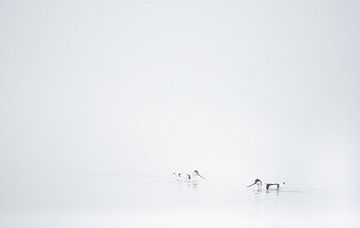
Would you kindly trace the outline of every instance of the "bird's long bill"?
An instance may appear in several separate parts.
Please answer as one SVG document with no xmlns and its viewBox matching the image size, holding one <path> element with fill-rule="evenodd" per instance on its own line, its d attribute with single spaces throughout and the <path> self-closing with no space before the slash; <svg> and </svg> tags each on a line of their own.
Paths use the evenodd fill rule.
<svg viewBox="0 0 360 228">
<path fill-rule="evenodd" d="M 250 187 L 256 184 L 255 181 L 254 183 L 248 186 L 245 187 Z"/>
<path fill-rule="evenodd" d="M 197 175 L 204 179 L 206 179 L 206 178 L 202 176 L 198 173 L 197 174 Z"/>
</svg>

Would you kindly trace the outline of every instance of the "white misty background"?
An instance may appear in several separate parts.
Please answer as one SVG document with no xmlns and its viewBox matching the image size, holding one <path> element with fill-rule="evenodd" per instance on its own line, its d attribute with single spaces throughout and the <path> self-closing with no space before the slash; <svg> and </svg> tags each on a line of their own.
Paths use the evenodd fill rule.
<svg viewBox="0 0 360 228">
<path fill-rule="evenodd" d="M 360 4 L 356 1 L 241 1 L 98 1 L 0 1 L 0 171 L 1 175 L 41 173 L 137 176 L 135 175 L 168 176 L 173 171 L 189 171 L 197 169 L 210 180 L 220 178 L 231 180 L 241 187 L 259 177 L 265 180 L 287 181 L 290 186 L 331 189 L 354 190 L 359 191 L 360 137 L 360 45 Z"/>
</svg>

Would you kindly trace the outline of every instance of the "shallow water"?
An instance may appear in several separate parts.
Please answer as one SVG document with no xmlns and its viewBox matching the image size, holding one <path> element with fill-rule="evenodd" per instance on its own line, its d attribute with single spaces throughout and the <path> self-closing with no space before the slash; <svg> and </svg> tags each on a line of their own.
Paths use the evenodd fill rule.
<svg viewBox="0 0 360 228">
<path fill-rule="evenodd" d="M 237 185 L 224 182 L 216 182 L 209 180 L 200 181 L 196 183 L 184 182 L 173 180 L 171 176 L 157 177 L 131 177 L 99 175 L 32 174 L 30 174 L 21 174 L 17 175 L 0 175 L 0 227 L 185 227 L 334 227 L 360 227 L 360 220 L 357 216 L 360 212 L 356 194 L 332 192 L 315 189 L 297 189 L 287 186 L 280 191 L 259 192 L 254 189 L 245 188 L 242 184 Z"/>
</svg>

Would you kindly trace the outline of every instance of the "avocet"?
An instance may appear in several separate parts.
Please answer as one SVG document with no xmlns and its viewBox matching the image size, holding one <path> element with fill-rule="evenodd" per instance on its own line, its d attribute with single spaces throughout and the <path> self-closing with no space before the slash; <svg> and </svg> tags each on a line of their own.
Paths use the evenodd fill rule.
<svg viewBox="0 0 360 228">
<path fill-rule="evenodd" d="M 178 180 L 181 180 L 194 181 L 198 180 L 198 177 L 205 179 L 207 179 L 201 175 L 200 174 L 198 171 L 199 170 L 194 170 L 191 174 L 185 173 L 177 173 L 173 172 L 173 176 L 174 174 Z"/>
<path fill-rule="evenodd" d="M 278 191 L 279 191 L 281 186 L 286 184 L 285 183 L 284 181 L 282 184 L 276 183 L 265 183 L 266 190 L 269 191 L 269 190 L 274 189 Z M 262 187 L 262 181 L 259 179 L 255 179 L 254 183 L 248 186 L 245 187 L 252 187 L 250 186 L 256 185 L 258 189 L 258 191 L 261 191 Z"/>
</svg>

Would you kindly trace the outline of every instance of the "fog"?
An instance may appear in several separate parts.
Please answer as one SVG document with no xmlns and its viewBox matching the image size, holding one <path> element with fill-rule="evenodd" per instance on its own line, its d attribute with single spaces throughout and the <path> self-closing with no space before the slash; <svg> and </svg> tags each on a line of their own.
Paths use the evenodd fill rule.
<svg viewBox="0 0 360 228">
<path fill-rule="evenodd" d="M 9 180 L 13 177 L 36 175 L 61 175 L 65 178 L 70 175 L 170 178 L 173 171 L 190 172 L 197 168 L 210 182 L 225 181 L 228 186 L 243 187 L 258 178 L 268 181 L 284 181 L 292 188 L 311 188 L 340 193 L 358 194 L 360 190 L 360 76 L 360 4 L 356 1 L 92 1 L 0 1 L 0 175 L 3 191 L 11 195 L 18 185 Z M 38 187 L 45 187 L 49 183 L 44 180 L 38 182 Z"/>
</svg>

